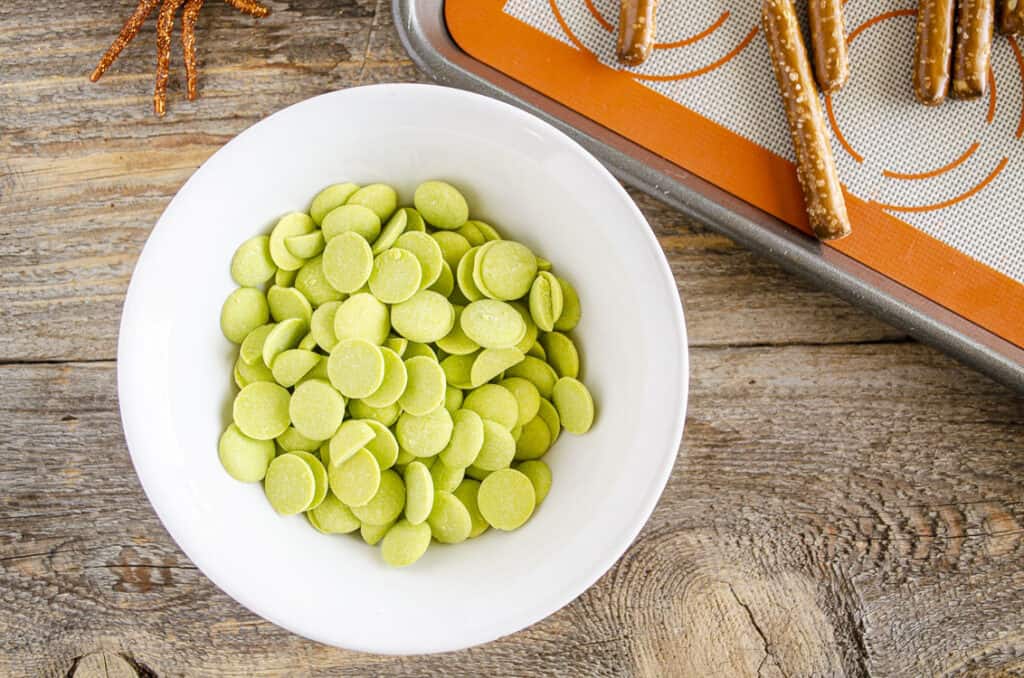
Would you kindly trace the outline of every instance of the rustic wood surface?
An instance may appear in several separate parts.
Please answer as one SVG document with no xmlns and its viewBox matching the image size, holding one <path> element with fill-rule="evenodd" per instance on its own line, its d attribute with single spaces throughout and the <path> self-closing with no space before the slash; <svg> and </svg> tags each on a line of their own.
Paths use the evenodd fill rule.
<svg viewBox="0 0 1024 678">
<path fill-rule="evenodd" d="M 150 115 L 155 41 L 152 21 L 98 85 L 86 77 L 134 4 L 134 0 L 3 0 L 0 17 L 0 674 L 13 676 L 384 675 L 601 676 L 1024 675 L 1024 400 L 826 293 L 818 292 L 650 198 L 634 193 L 669 257 L 686 307 L 692 354 L 691 400 L 683 448 L 667 489 L 647 527 L 619 563 L 575 602 L 529 629 L 479 648 L 440 656 L 397 658 L 352 653 L 308 642 L 250 614 L 209 582 L 173 544 L 148 504 L 131 467 L 118 416 L 114 357 L 120 306 L 135 259 L 151 227 L 175 191 L 205 158 L 242 129 L 283 106 L 323 92 L 364 83 L 422 79 L 399 46 L 385 0 L 301 0 L 271 3 L 273 16 L 258 22 L 210 0 L 199 18 L 200 100 L 187 103 L 180 68 L 172 74 L 167 118 Z"/>
</svg>

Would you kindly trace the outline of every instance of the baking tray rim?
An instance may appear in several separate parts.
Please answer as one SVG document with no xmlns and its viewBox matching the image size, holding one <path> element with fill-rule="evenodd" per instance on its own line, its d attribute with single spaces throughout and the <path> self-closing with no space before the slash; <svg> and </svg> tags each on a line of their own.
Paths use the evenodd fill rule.
<svg viewBox="0 0 1024 678">
<path fill-rule="evenodd" d="M 569 135 L 597 157 L 620 180 L 659 199 L 769 260 L 862 308 L 920 340 L 939 349 L 1018 392 L 1024 393 L 1024 350 L 925 297 L 837 251 L 827 247 L 759 209 L 743 201 L 464 52 L 449 34 L 444 17 L 444 0 L 392 0 L 394 21 L 401 43 L 418 67 L 435 81 L 490 96 L 527 110 Z"/>
</svg>

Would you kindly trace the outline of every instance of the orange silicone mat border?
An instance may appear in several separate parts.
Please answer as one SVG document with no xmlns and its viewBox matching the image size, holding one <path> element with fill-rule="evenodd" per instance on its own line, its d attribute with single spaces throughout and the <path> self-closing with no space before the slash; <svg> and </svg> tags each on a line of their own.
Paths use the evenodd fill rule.
<svg viewBox="0 0 1024 678">
<path fill-rule="evenodd" d="M 636 82 L 629 73 L 604 66 L 590 53 L 576 50 L 503 12 L 504 0 L 445 0 L 446 25 L 457 44 L 469 54 L 772 215 L 810 235 L 794 164 Z M 849 238 L 823 244 L 822 256 L 828 258 L 828 248 L 835 249 L 1024 349 L 1024 285 L 931 237 L 872 204 L 846 192 L 847 203 L 854 230 Z M 744 162 L 726 162 L 725 158 L 743 158 Z M 674 143 L 685 133 L 686 143 Z M 766 78 L 772 75 L 766 64 Z"/>
</svg>

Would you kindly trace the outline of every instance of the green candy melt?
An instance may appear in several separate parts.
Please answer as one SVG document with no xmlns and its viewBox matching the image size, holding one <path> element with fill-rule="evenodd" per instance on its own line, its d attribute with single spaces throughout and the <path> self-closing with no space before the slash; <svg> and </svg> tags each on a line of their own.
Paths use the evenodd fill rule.
<svg viewBox="0 0 1024 678">
<path fill-rule="evenodd" d="M 241 344 L 240 349 L 240 357 L 247 365 L 254 365 L 258 362 L 262 364 L 262 355 L 263 345 L 270 332 L 275 326 L 272 322 L 253 329 L 245 338 Z"/>
<path fill-rule="evenodd" d="M 435 239 L 424 233 L 412 231 L 404 233 L 396 240 L 394 247 L 410 252 L 416 258 L 420 265 L 422 274 L 420 288 L 424 289 L 431 286 L 439 277 L 443 268 L 444 260 L 441 248 Z"/>
<path fill-rule="evenodd" d="M 455 315 L 452 330 L 444 337 L 437 340 L 436 345 L 450 355 L 467 355 L 475 352 L 480 349 L 480 345 L 466 335 L 461 325 L 461 316 L 464 310 L 463 306 L 454 306 Z"/>
<path fill-rule="evenodd" d="M 510 431 L 517 425 L 519 417 L 518 401 L 513 393 L 500 385 L 492 384 L 486 384 L 471 392 L 464 400 L 463 408 L 474 411 L 486 420 L 490 420 L 499 424 Z"/>
<path fill-rule="evenodd" d="M 370 291 L 377 299 L 385 303 L 394 304 L 405 301 L 411 297 L 420 289 L 422 277 L 421 263 L 413 253 L 399 247 L 394 247 L 376 256 L 368 282 Z"/>
<path fill-rule="evenodd" d="M 328 535 L 356 532 L 369 545 L 380 544 L 384 563 L 400 568 L 421 558 L 433 540 L 454 545 L 490 529 L 513 530 L 524 524 L 552 489 L 551 468 L 540 458 L 552 452 L 562 430 L 581 435 L 594 425 L 594 401 L 580 378 L 582 363 L 575 334 L 582 313 L 577 292 L 552 263 L 485 222 L 471 219 L 467 198 L 451 184 L 434 180 L 422 183 L 411 196 L 415 207 L 402 206 L 397 191 L 386 184 L 329 184 L 313 198 L 308 211 L 284 214 L 268 233 L 249 237 L 231 256 L 230 273 L 237 286 L 221 308 L 221 333 L 238 347 L 232 373 L 239 389 L 232 406 L 232 419 L 218 439 L 218 457 L 227 474 L 242 482 L 261 482 L 271 506 L 282 516 L 303 513 L 314 529 Z"/>
<path fill-rule="evenodd" d="M 440 453 L 440 460 L 447 466 L 453 468 L 464 468 L 473 464 L 483 446 L 484 438 L 484 421 L 477 412 L 466 409 L 459 409 L 453 415 L 453 428 L 451 437 L 447 445 Z"/>
<path fill-rule="evenodd" d="M 431 413 L 421 416 L 405 413 L 399 417 L 396 427 L 396 436 L 401 448 L 418 457 L 431 457 L 442 451 L 450 441 L 453 429 L 453 419 L 444 407 L 439 407 Z"/>
<path fill-rule="evenodd" d="M 524 425 L 537 416 L 540 406 L 541 398 L 538 390 L 532 382 L 520 377 L 511 377 L 500 382 L 500 386 L 511 392 L 517 401 L 519 414 L 517 424 Z"/>
<path fill-rule="evenodd" d="M 367 241 L 371 241 L 378 237 L 381 231 L 381 219 L 371 210 L 365 206 L 355 205 L 344 205 L 336 208 L 326 215 L 322 225 L 324 238 L 328 243 L 335 238 L 347 233 L 361 236 Z"/>
<path fill-rule="evenodd" d="M 355 183 L 337 183 L 324 189 L 313 198 L 309 212 L 312 219 L 317 226 L 321 225 L 326 215 L 336 208 L 344 204 L 360 187 Z"/>
<path fill-rule="evenodd" d="M 328 353 L 336 345 L 338 340 L 334 330 L 335 315 L 341 305 L 341 301 L 331 301 L 325 303 L 316 309 L 313 313 L 310 325 L 310 332 L 319 347 Z"/>
<path fill-rule="evenodd" d="M 303 451 L 312 452 L 317 450 L 324 442 L 307 438 L 301 434 L 293 427 L 289 427 L 285 432 L 276 438 L 278 445 L 286 451 Z"/>
<path fill-rule="evenodd" d="M 538 416 L 523 425 L 520 434 L 516 440 L 515 459 L 520 460 L 531 460 L 541 458 L 548 450 L 553 441 L 551 432 L 544 420 Z"/>
<path fill-rule="evenodd" d="M 404 471 L 406 492 L 405 513 L 406 518 L 412 525 L 417 525 L 425 521 L 433 508 L 434 492 L 433 478 L 431 473 L 425 465 L 418 461 L 410 461 Z"/>
<path fill-rule="evenodd" d="M 405 361 L 405 366 L 407 377 L 407 384 L 403 394 L 398 398 L 398 403 L 405 412 L 416 415 L 425 415 L 443 406 L 446 393 L 446 381 L 445 374 L 441 366 L 433 359 L 426 356 L 416 356 Z"/>
<path fill-rule="evenodd" d="M 373 419 L 360 420 L 364 422 L 374 431 L 374 438 L 367 442 L 365 447 L 374 456 L 382 470 L 390 468 L 396 464 L 400 451 L 399 445 L 395 436 L 388 427 Z"/>
<path fill-rule="evenodd" d="M 367 524 L 363 524 L 359 527 L 360 535 L 363 540 L 367 545 L 374 546 L 378 544 L 388 532 L 394 524 L 394 523 L 377 526 Z"/>
<path fill-rule="evenodd" d="M 492 526 L 501 530 L 513 530 L 523 525 L 532 514 L 536 504 L 536 496 L 533 484 L 525 474 L 513 469 L 502 469 L 489 474 L 481 483 L 477 498 L 479 509 L 485 520 Z"/>
<path fill-rule="evenodd" d="M 268 500 L 276 512 L 282 515 L 294 515 L 300 513 L 313 503 L 317 487 L 313 470 L 307 462 L 295 453 L 286 453 L 276 458 L 270 463 L 265 477 L 264 488 Z"/>
<path fill-rule="evenodd" d="M 291 286 L 295 281 L 297 274 L 297 270 L 290 270 L 290 271 L 279 268 L 274 275 L 274 284 L 284 287 Z"/>
<path fill-rule="evenodd" d="M 358 451 L 365 448 L 376 437 L 376 432 L 369 424 L 369 420 L 350 420 L 343 422 L 329 442 L 330 467 L 338 466 L 351 458 Z"/>
<path fill-rule="evenodd" d="M 364 506 L 370 502 L 377 493 L 380 486 L 382 473 L 376 460 L 369 451 L 363 449 L 356 452 L 352 457 L 340 464 L 336 465 L 332 463 L 329 472 L 329 483 L 331 491 L 344 503 L 351 508 Z"/>
<path fill-rule="evenodd" d="M 444 406 L 449 412 L 454 414 L 461 407 L 464 397 L 462 390 L 458 388 L 449 385 L 446 386 Z"/>
<path fill-rule="evenodd" d="M 463 236 L 457 233 L 449 231 L 440 231 L 430 234 L 438 244 L 441 250 L 444 260 L 450 267 L 455 268 L 461 259 L 471 247 L 469 241 Z"/>
<path fill-rule="evenodd" d="M 272 366 L 277 355 L 289 349 L 297 347 L 308 332 L 308 324 L 302 318 L 288 318 L 272 327 L 264 339 L 260 348 L 263 362 L 267 366 Z"/>
<path fill-rule="evenodd" d="M 328 360 L 328 373 L 331 384 L 345 397 L 355 399 L 364 398 L 376 392 L 383 382 L 385 371 L 385 360 L 378 346 L 364 339 L 343 339 L 334 347 Z"/>
<path fill-rule="evenodd" d="M 285 240 L 291 237 L 305 235 L 314 231 L 315 225 L 310 217 L 306 213 L 294 212 L 282 217 L 273 228 L 269 237 L 268 249 L 274 264 L 283 271 L 295 271 L 302 266 L 304 260 L 292 254 L 285 244 Z"/>
<path fill-rule="evenodd" d="M 563 428 L 570 433 L 581 435 L 587 432 L 591 428 L 594 418 L 594 405 L 592 397 L 585 385 L 581 382 L 571 377 L 562 377 L 555 385 L 553 389 L 553 399 Z"/>
<path fill-rule="evenodd" d="M 430 225 L 440 229 L 450 230 L 457 229 L 465 224 L 468 218 L 469 210 L 467 202 L 461 193 L 452 185 L 442 181 L 433 180 L 422 183 L 416 190 L 414 196 L 414 203 L 417 210 Z"/>
<path fill-rule="evenodd" d="M 291 422 L 298 432 L 311 439 L 324 440 L 331 438 L 337 431 L 343 420 L 345 408 L 345 399 L 328 381 L 312 379 L 303 382 L 296 386 L 290 400 L 289 411 Z"/>
<path fill-rule="evenodd" d="M 381 408 L 375 408 L 368 405 L 360 400 L 354 400 L 349 405 L 349 412 L 354 418 L 374 420 L 384 425 L 389 427 L 395 424 L 402 412 L 402 408 L 397 403 Z"/>
<path fill-rule="evenodd" d="M 277 271 L 277 267 L 270 255 L 269 242 L 269 236 L 261 235 L 252 238 L 243 243 L 236 251 L 231 262 L 230 271 L 232 279 L 241 287 L 256 287 L 270 280 Z"/>
<path fill-rule="evenodd" d="M 474 360 L 470 373 L 470 381 L 474 387 L 482 385 L 501 374 L 506 370 L 521 362 L 526 356 L 516 348 L 495 349 L 489 348 L 481 351 Z"/>
<path fill-rule="evenodd" d="M 503 240 L 490 242 L 478 254 L 476 264 L 479 268 L 478 286 L 487 290 L 492 298 L 506 300 L 519 299 L 529 292 L 537 273 L 536 256 L 525 246 L 514 241 Z"/>
<path fill-rule="evenodd" d="M 514 457 L 516 449 L 516 442 L 509 430 L 499 424 L 485 418 L 483 422 L 484 432 L 483 443 L 479 453 L 473 463 L 478 469 L 486 471 L 495 471 L 509 467 Z"/>
<path fill-rule="evenodd" d="M 505 302 L 488 299 L 483 299 L 469 304 L 462 313 L 460 319 L 462 329 L 468 337 L 484 348 L 513 348 L 522 340 L 527 331 L 526 323 L 514 307 Z"/>
<path fill-rule="evenodd" d="M 396 520 L 401 514 L 405 507 L 406 495 L 406 487 L 400 476 L 392 470 L 381 471 L 378 490 L 365 505 L 351 507 L 352 513 L 363 523 L 378 525 L 389 524 Z"/>
<path fill-rule="evenodd" d="M 554 325 L 562 314 L 564 302 L 562 288 L 555 276 L 548 272 L 541 271 L 537 275 L 532 285 L 529 295 L 529 310 L 534 321 L 540 329 L 546 332 L 550 332 L 554 329 Z"/>
<path fill-rule="evenodd" d="M 406 520 L 398 522 L 388 530 L 382 541 L 382 558 L 388 564 L 394 567 L 404 567 L 412 564 L 421 558 L 429 547 L 432 535 L 431 527 L 426 522 L 415 525 Z"/>
<path fill-rule="evenodd" d="M 410 221 L 410 211 L 406 209 L 400 209 L 392 215 L 373 244 L 372 251 L 374 255 L 380 254 L 393 246 L 398 237 L 409 227 Z"/>
<path fill-rule="evenodd" d="M 540 342 L 545 352 L 547 360 L 559 377 L 568 377 L 575 378 L 579 377 L 580 365 L 579 356 L 576 346 L 570 338 L 560 332 L 550 332 L 541 337 Z"/>
<path fill-rule="evenodd" d="M 391 323 L 395 330 L 402 336 L 410 341 L 421 343 L 430 343 L 438 341 L 449 334 L 454 324 L 455 314 L 453 305 L 440 293 L 422 289 L 407 300 L 397 304 L 391 308 Z"/>
<path fill-rule="evenodd" d="M 275 446 L 272 440 L 257 440 L 246 435 L 232 422 L 220 437 L 218 448 L 220 462 L 231 477 L 242 482 L 257 482 L 263 479 L 270 463 L 275 458 Z"/>
<path fill-rule="evenodd" d="M 397 353 L 388 347 L 381 347 L 379 351 L 383 359 L 383 377 L 379 386 L 373 393 L 362 398 L 363 402 L 373 407 L 384 407 L 394 404 L 406 392 L 408 381 L 408 372 L 405 364 Z"/>
<path fill-rule="evenodd" d="M 484 295 L 475 282 L 473 278 L 476 257 L 479 251 L 480 247 L 473 247 L 462 256 L 456 268 L 456 282 L 461 293 L 469 301 L 476 301 L 484 298 Z"/>
<path fill-rule="evenodd" d="M 433 480 L 433 484 L 436 490 L 451 492 L 455 490 L 464 478 L 465 472 L 465 468 L 453 468 L 449 467 L 438 459 L 430 468 L 430 473 Z"/>
<path fill-rule="evenodd" d="M 563 302 L 563 308 L 562 312 L 554 326 L 557 331 L 566 332 L 573 330 L 577 325 L 581 318 L 581 307 L 579 298 L 576 291 L 569 282 L 562 278 L 558 278 L 558 282 L 562 288 Z"/>
<path fill-rule="evenodd" d="M 240 390 L 233 403 L 233 414 L 234 422 L 242 433 L 257 440 L 272 440 L 286 431 L 289 424 L 290 395 L 287 390 L 276 384 L 262 381 L 249 384 Z"/>
<path fill-rule="evenodd" d="M 335 313 L 333 327 L 336 338 L 340 340 L 352 338 L 363 339 L 377 345 L 382 345 L 387 338 L 390 328 L 388 307 L 368 293 L 357 293 L 342 302 Z"/>
<path fill-rule="evenodd" d="M 319 230 L 314 232 L 302 235 L 285 237 L 285 246 L 291 254 L 300 259 L 306 260 L 317 256 L 323 250 L 325 243 L 323 235 Z"/>
<path fill-rule="evenodd" d="M 310 503 L 307 505 L 305 510 L 309 510 L 315 508 L 323 501 L 327 494 L 328 490 L 328 479 L 327 472 L 320 459 L 306 451 L 297 450 L 290 453 L 296 455 L 308 464 L 313 474 L 315 482 L 315 487 L 314 496 Z"/>
<path fill-rule="evenodd" d="M 346 204 L 363 206 L 371 210 L 382 221 L 387 220 L 396 209 L 398 199 L 397 192 L 391 186 L 381 183 L 374 183 L 359 189 L 350 196 Z"/>
<path fill-rule="evenodd" d="M 527 476 L 534 488 L 536 505 L 539 506 L 547 496 L 552 484 L 552 476 L 551 471 L 547 464 L 542 461 L 535 460 L 521 463 L 515 468 L 521 473 Z"/>
<path fill-rule="evenodd" d="M 290 349 L 282 352 L 275 357 L 271 370 L 275 381 L 286 388 L 294 386 L 298 382 L 320 362 L 321 356 L 311 350 L 295 349 Z"/>
<path fill-rule="evenodd" d="M 327 303 L 342 300 L 345 295 L 332 287 L 324 272 L 322 256 L 316 256 L 305 263 L 298 271 L 294 283 L 295 288 L 308 299 L 309 303 L 315 308 Z"/>
<path fill-rule="evenodd" d="M 244 340 L 253 330 L 267 323 L 270 317 L 269 309 L 266 297 L 261 291 L 251 288 L 243 287 L 237 289 L 228 297 L 223 306 L 220 318 L 220 326 L 225 337 L 234 343 L 241 344 Z"/>
<path fill-rule="evenodd" d="M 462 389 L 468 389 L 473 387 L 471 379 L 471 370 L 476 358 L 475 354 L 468 355 L 450 355 L 440 362 L 447 381 L 450 385 Z"/>
<path fill-rule="evenodd" d="M 477 537 L 488 530 L 490 526 L 480 512 L 478 505 L 478 494 L 480 482 L 470 478 L 465 478 L 452 494 L 465 506 L 470 515 L 471 521 L 471 529 L 469 534 L 469 538 L 473 538 Z"/>
<path fill-rule="evenodd" d="M 343 293 L 354 293 L 367 283 L 372 271 L 374 260 L 370 245 L 363 236 L 354 232 L 345 232 L 330 240 L 324 250 L 322 257 L 323 272 L 329 284 L 336 290 Z"/>
<path fill-rule="evenodd" d="M 351 509 L 343 504 L 334 494 L 329 492 L 323 501 L 307 513 L 309 520 L 314 527 L 325 534 L 344 534 L 353 532 L 360 529 L 361 522 L 353 513 Z"/>
<path fill-rule="evenodd" d="M 427 520 L 433 538 L 442 543 L 454 544 L 467 540 L 472 529 L 472 519 L 465 505 L 449 492 L 435 491 L 433 506 Z"/>
</svg>

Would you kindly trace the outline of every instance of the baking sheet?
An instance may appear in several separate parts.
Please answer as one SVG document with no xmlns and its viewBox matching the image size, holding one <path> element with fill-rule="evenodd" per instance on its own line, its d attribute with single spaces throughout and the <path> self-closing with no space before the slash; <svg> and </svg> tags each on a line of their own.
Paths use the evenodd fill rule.
<svg viewBox="0 0 1024 678">
<path fill-rule="evenodd" d="M 884 207 L 884 211 L 1017 281 L 1024 282 L 1024 203 L 1016 195 L 1024 184 L 1024 121 L 1021 84 L 1024 61 L 1016 39 L 999 37 L 994 41 L 988 96 L 974 101 L 950 101 L 937 108 L 923 107 L 913 99 L 911 85 L 916 0 L 850 0 L 844 6 L 850 39 L 851 79 L 837 95 L 823 98 L 833 127 L 836 164 L 843 182 L 852 193 Z M 644 65 L 626 70 L 643 86 L 717 123 L 774 154 L 795 160 L 775 84 L 770 72 L 767 45 L 759 35 L 759 3 L 746 0 L 711 0 L 701 3 L 661 0 L 658 15 L 658 46 Z M 572 48 L 589 51 L 605 66 L 620 69 L 614 57 L 618 0 L 506 0 L 504 12 Z M 796 3 L 802 15 L 806 2 Z M 688 142 L 668 139 L 667 144 Z"/>
</svg>

